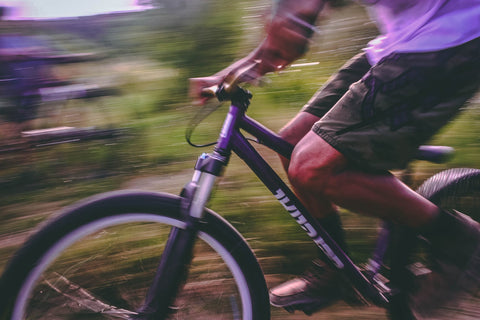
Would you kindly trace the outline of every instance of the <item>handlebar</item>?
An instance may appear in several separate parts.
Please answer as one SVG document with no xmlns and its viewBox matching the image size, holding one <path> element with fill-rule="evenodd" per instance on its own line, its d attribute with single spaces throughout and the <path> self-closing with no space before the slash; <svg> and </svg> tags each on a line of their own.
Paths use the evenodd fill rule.
<svg viewBox="0 0 480 320">
<path fill-rule="evenodd" d="M 231 85 L 226 84 L 219 86 L 215 85 L 207 88 L 202 89 L 201 93 L 202 97 L 209 98 L 216 98 L 220 101 L 231 101 L 233 105 L 242 108 L 246 110 L 250 103 L 250 99 L 254 96 L 248 90 L 244 89 L 237 85 Z"/>
</svg>

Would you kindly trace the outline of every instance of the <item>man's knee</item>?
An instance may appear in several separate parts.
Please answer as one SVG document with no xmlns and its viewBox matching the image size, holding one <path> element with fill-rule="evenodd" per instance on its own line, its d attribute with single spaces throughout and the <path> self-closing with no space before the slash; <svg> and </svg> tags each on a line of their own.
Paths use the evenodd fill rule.
<svg viewBox="0 0 480 320">
<path fill-rule="evenodd" d="M 296 146 L 299 141 L 309 132 L 315 122 L 319 120 L 319 118 L 313 115 L 306 112 L 301 112 L 285 126 L 279 131 L 279 136 L 284 140 L 291 144 L 291 145 Z M 280 157 L 284 168 L 288 173 L 288 168 L 290 164 L 289 160 L 283 157 Z"/>
<path fill-rule="evenodd" d="M 334 188 L 334 178 L 339 172 L 345 168 L 347 162 L 344 156 L 322 139 L 314 133 L 310 132 L 298 143 L 293 152 L 288 170 L 288 176 L 290 181 L 295 188 L 299 190 L 304 189 L 309 189 L 326 194 L 330 188 Z"/>
</svg>

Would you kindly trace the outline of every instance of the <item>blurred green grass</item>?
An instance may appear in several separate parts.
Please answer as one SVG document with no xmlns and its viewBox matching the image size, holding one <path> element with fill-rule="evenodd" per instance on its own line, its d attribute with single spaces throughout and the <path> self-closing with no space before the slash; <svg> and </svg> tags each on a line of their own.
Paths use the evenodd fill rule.
<svg viewBox="0 0 480 320">
<path fill-rule="evenodd" d="M 28 33 L 44 34 L 49 31 L 51 41 L 70 51 L 97 51 L 108 56 L 105 60 L 81 65 L 58 67 L 57 73 L 93 79 L 98 82 L 113 83 L 123 91 L 121 96 L 85 101 L 71 101 L 60 106 L 51 106 L 45 111 L 46 116 L 35 123 L 37 127 L 60 125 L 114 127 L 129 129 L 126 135 L 114 141 L 99 141 L 77 144 L 73 143 L 0 156 L 0 270 L 26 237 L 40 224 L 62 207 L 87 196 L 114 189 L 137 188 L 178 193 L 182 185 L 187 182 L 198 154 L 211 149 L 200 150 L 189 147 L 184 138 L 185 129 L 197 108 L 191 106 L 187 96 L 188 78 L 208 75 L 216 72 L 252 49 L 261 36 L 264 16 L 270 1 L 250 0 L 225 3 L 219 0 L 192 1 L 192 12 L 179 8 L 156 10 L 136 14 L 79 19 L 76 23 L 90 26 L 85 28 L 60 28 L 69 22 L 40 23 L 38 28 L 18 24 L 4 25 L 1 31 L 10 33 L 13 29 Z M 360 50 L 377 32 L 364 11 L 354 4 L 339 9 L 321 21 L 321 30 L 315 37 L 308 55 L 299 61 L 299 65 L 279 74 L 269 75 L 264 86 L 249 89 L 255 94 L 248 114 L 276 131 L 289 120 L 338 67 Z M 315 248 L 253 174 L 246 174 L 246 166 L 233 157 L 224 177 L 220 181 L 209 206 L 229 219 L 250 242 L 267 274 L 293 274 L 301 271 L 314 254 Z M 480 114 L 478 100 L 438 135 L 433 142 L 453 146 L 459 151 L 452 161 L 444 165 L 413 163 L 415 184 L 445 167 L 478 167 Z M 377 220 L 342 212 L 354 260 L 364 261 L 375 239 Z M 200 125 L 193 139 L 198 143 L 214 141 L 226 109 L 225 105 Z M 260 147 L 261 151 L 280 175 L 284 176 L 277 157 Z"/>
</svg>

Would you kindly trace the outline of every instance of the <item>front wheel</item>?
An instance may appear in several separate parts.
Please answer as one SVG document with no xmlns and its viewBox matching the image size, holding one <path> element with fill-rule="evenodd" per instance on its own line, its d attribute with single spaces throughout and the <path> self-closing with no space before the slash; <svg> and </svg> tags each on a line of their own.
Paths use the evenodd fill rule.
<svg viewBox="0 0 480 320">
<path fill-rule="evenodd" d="M 6 310 L 5 319 L 124 319 L 134 318 L 142 304 L 153 278 L 171 228 L 185 228 L 185 223 L 180 213 L 180 198 L 172 195 L 142 192 L 120 192 L 107 194 L 87 201 L 69 210 L 47 225 L 26 243 L 8 266 L 0 282 L 0 310 Z M 204 222 L 200 224 L 192 260 L 186 280 L 171 309 L 168 319 L 269 319 L 268 295 L 264 278 L 255 256 L 242 237 L 223 219 L 213 212 L 207 210 Z"/>
</svg>

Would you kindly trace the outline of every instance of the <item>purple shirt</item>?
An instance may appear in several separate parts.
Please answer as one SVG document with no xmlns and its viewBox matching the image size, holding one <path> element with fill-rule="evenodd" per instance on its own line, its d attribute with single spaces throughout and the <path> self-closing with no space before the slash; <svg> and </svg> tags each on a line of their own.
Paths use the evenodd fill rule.
<svg viewBox="0 0 480 320">
<path fill-rule="evenodd" d="M 372 15 L 373 20 L 377 22 L 381 35 L 371 41 L 365 50 L 369 60 L 372 65 L 376 63 L 382 58 L 393 52 L 425 52 L 439 50 L 459 45 L 474 39 L 480 36 L 480 0 L 362 0 Z"/>
</svg>

